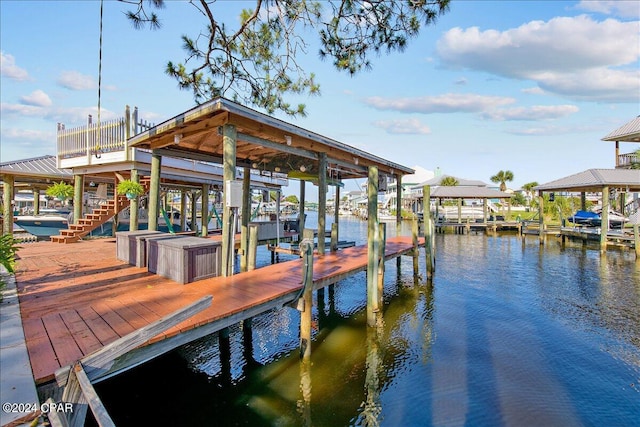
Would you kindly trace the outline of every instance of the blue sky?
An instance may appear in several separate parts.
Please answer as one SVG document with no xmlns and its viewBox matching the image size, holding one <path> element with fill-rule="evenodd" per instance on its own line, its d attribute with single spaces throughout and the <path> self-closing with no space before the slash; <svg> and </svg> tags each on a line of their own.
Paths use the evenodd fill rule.
<svg viewBox="0 0 640 427">
<path fill-rule="evenodd" d="M 498 170 L 511 169 L 515 177 L 511 189 L 532 181 L 543 183 L 590 168 L 613 168 L 615 146 L 600 139 L 640 114 L 640 1 L 453 1 L 448 13 L 440 17 L 435 26 L 426 27 L 404 52 L 374 57 L 373 68 L 352 78 L 333 69 L 330 62 L 318 59 L 314 46 L 300 60 L 306 70 L 316 73 L 322 95 L 294 100 L 307 104 L 308 118 L 279 118 L 409 167 L 417 166 L 466 179 L 488 180 Z M 85 124 L 88 113 L 97 116 L 99 1 L 25 1 L 0 0 L 0 46 L 2 62 L 0 88 L 0 162 L 55 153 L 56 123 L 60 122 L 71 128 Z M 160 31 L 134 30 L 123 14 L 128 5 L 108 0 L 104 5 L 101 117 L 107 119 L 123 115 L 125 105 L 138 106 L 141 117 L 157 124 L 194 106 L 190 92 L 178 90 L 176 82 L 163 73 L 167 61 L 183 62 L 180 35 L 196 35 L 202 20 L 191 4 L 172 1 L 159 13 L 163 26 Z M 227 1 L 221 14 L 230 25 L 237 22 L 235 15 L 255 2 Z M 632 152 L 639 146 L 623 142 L 621 152 Z"/>
</svg>

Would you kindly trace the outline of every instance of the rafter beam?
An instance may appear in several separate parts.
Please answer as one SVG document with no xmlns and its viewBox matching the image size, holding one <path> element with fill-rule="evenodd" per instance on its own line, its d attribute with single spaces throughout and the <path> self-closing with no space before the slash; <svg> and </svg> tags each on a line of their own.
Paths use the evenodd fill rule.
<svg viewBox="0 0 640 427">
<path fill-rule="evenodd" d="M 239 132 L 237 136 L 238 140 L 245 141 L 251 144 L 258 145 L 268 148 L 286 153 L 314 160 L 318 159 L 317 153 L 307 150 L 278 143 L 273 142 L 262 138 L 254 137 L 255 136 L 240 133 Z"/>
</svg>

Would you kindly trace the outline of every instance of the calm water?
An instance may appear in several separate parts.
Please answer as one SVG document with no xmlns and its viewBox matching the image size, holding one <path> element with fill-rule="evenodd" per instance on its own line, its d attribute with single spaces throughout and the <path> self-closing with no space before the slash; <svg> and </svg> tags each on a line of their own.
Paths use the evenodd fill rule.
<svg viewBox="0 0 640 427">
<path fill-rule="evenodd" d="M 598 251 L 571 244 L 563 248 L 552 238 L 541 250 L 536 237 L 523 240 L 516 236 L 485 237 L 484 235 L 437 235 L 437 268 L 433 283 L 413 279 L 411 258 L 403 258 L 399 270 L 394 259 L 386 264 L 384 320 L 378 328 L 365 327 L 366 279 L 363 273 L 339 283 L 332 294 L 328 290 L 321 301 L 315 300 L 314 333 L 311 368 L 301 366 L 297 352 L 299 317 L 297 310 L 286 308 L 255 318 L 252 329 L 233 326 L 228 339 L 220 339 L 216 333 L 95 387 L 117 425 L 217 426 L 362 425 L 401 426 L 640 426 L 640 267 L 631 251 L 612 251 L 602 258 Z M 341 218 L 341 238 L 365 242 L 366 222 Z M 261 253 L 261 264 L 269 262 L 267 251 Z M 388 234 L 395 234 L 394 225 L 388 225 Z M 424 274 L 424 255 L 419 270 Z"/>
</svg>

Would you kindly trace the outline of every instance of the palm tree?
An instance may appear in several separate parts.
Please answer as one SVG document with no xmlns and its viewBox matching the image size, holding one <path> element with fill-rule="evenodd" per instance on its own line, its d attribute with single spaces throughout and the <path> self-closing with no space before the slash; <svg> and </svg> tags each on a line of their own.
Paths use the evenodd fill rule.
<svg viewBox="0 0 640 427">
<path fill-rule="evenodd" d="M 527 196 L 527 201 L 530 203 L 533 197 L 533 188 L 539 185 L 538 182 L 534 181 L 530 182 L 523 185 L 522 188 L 526 192 Z"/>
<path fill-rule="evenodd" d="M 460 183 L 458 181 L 455 177 L 451 176 L 446 176 L 441 179 L 440 184 L 442 186 L 456 186 Z"/>
<path fill-rule="evenodd" d="M 505 182 L 512 181 L 514 178 L 513 172 L 512 172 L 508 170 L 504 171 L 500 170 L 497 174 L 491 177 L 490 180 L 495 183 L 500 183 L 500 191 L 506 191 L 507 187 Z"/>
</svg>

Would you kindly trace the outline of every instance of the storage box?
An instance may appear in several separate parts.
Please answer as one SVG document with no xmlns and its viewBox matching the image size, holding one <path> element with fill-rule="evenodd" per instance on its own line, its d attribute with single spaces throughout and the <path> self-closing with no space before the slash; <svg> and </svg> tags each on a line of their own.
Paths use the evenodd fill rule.
<svg viewBox="0 0 640 427">
<path fill-rule="evenodd" d="M 258 241 L 272 240 L 276 240 L 278 233 L 280 238 L 284 237 L 285 230 L 284 229 L 284 221 L 262 221 L 258 222 L 250 222 L 249 225 L 258 225 L 258 235 L 257 237 Z"/>
<path fill-rule="evenodd" d="M 148 237 L 166 234 L 159 231 L 143 230 L 138 230 L 134 231 L 125 231 L 116 233 L 116 243 L 117 259 L 128 262 L 130 264 L 139 267 L 145 267 L 147 259 L 146 250 L 146 238 Z"/>
<path fill-rule="evenodd" d="M 179 283 L 184 284 L 219 275 L 221 270 L 221 243 L 210 239 L 186 236 L 178 236 L 170 239 L 155 237 L 147 240 L 148 262 L 148 271 L 173 280 Z"/>
</svg>

